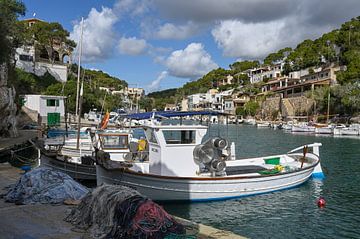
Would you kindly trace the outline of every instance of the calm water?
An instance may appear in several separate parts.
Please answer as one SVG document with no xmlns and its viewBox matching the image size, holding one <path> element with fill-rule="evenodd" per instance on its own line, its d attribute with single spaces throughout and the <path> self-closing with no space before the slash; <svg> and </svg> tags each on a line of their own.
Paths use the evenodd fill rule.
<svg viewBox="0 0 360 239">
<path fill-rule="evenodd" d="M 227 126 L 211 126 L 210 131 L 211 135 L 227 136 L 236 142 L 236 153 L 238 158 L 284 153 L 300 145 L 320 141 L 323 145 L 320 149 L 323 170 L 326 176 L 324 180 L 311 179 L 301 186 L 293 189 L 267 194 L 218 202 L 198 203 L 168 204 L 164 206 L 170 213 L 201 223 L 228 230 L 250 238 L 360 238 L 360 138 L 340 138 L 288 133 L 279 130 L 265 129 L 258 129 L 252 126 L 240 126 L 231 125 Z M 317 208 L 316 199 L 322 195 L 327 202 L 326 208 Z"/>
</svg>

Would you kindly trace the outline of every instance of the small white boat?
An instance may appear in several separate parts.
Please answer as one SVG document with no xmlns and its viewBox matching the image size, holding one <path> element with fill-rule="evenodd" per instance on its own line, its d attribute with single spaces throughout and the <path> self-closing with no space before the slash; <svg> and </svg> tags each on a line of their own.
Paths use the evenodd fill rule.
<svg viewBox="0 0 360 239">
<path fill-rule="evenodd" d="M 108 168 L 101 164 L 96 165 L 98 186 L 103 183 L 120 184 L 134 188 L 143 194 L 155 200 L 173 200 L 200 201 L 219 200 L 272 192 L 295 187 L 303 183 L 313 176 L 323 177 L 320 162 L 319 151 L 320 143 L 315 143 L 299 147 L 285 154 L 237 160 L 232 160 L 234 152 L 233 144 L 222 138 L 218 137 L 209 138 L 203 143 L 203 139 L 207 132 L 207 127 L 200 125 L 161 125 L 153 124 L 145 127 L 145 132 L 148 143 L 149 152 L 148 159 L 127 161 L 132 166 L 128 168 Z M 313 150 L 308 153 L 308 148 Z"/>
<path fill-rule="evenodd" d="M 291 132 L 302 132 L 313 133 L 315 132 L 315 128 L 314 126 L 310 126 L 305 124 L 299 124 L 295 125 L 292 125 Z"/>
<path fill-rule="evenodd" d="M 244 119 L 243 123 L 244 121 L 244 124 L 252 125 L 256 125 L 256 120 L 251 118 L 247 119 Z"/>
<path fill-rule="evenodd" d="M 270 127 L 270 123 L 268 122 L 267 122 L 258 121 L 256 124 L 257 127 L 260 128 L 269 128 Z"/>
<path fill-rule="evenodd" d="M 320 127 L 315 127 L 315 133 L 318 134 L 333 134 L 334 130 L 334 126 L 330 125 L 326 126 Z"/>
<path fill-rule="evenodd" d="M 349 135 L 356 136 L 360 134 L 360 125 L 358 124 L 352 124 L 348 127 L 342 128 L 339 129 L 339 134 L 342 135 Z"/>
</svg>

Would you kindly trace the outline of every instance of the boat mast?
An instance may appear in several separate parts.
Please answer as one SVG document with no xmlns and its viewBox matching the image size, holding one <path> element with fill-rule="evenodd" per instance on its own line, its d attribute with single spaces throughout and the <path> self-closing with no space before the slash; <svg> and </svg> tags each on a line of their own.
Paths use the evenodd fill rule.
<svg viewBox="0 0 360 239">
<path fill-rule="evenodd" d="M 83 28 L 83 18 L 82 16 L 81 25 L 81 31 L 79 48 L 78 65 L 77 83 L 77 87 L 76 104 L 76 116 L 78 116 L 79 112 L 79 95 L 80 79 L 81 61 L 82 50 L 82 46 Z"/>
<path fill-rule="evenodd" d="M 77 149 L 79 149 L 80 143 L 80 132 L 81 116 L 81 112 L 82 106 L 81 108 L 82 103 L 83 89 L 83 81 L 82 79 L 81 85 L 79 101 L 79 110 L 77 118 L 78 122 L 77 131 Z M 81 153 L 80 151 L 80 155 L 81 157 Z"/>
<path fill-rule="evenodd" d="M 329 88 L 328 95 L 327 110 L 327 123 L 329 123 L 329 119 L 330 107 L 330 86 Z"/>
</svg>

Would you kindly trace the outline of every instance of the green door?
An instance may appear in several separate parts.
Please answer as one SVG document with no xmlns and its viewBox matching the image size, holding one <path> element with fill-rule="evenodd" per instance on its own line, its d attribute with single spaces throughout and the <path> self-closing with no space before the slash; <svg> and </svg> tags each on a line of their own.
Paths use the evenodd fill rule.
<svg viewBox="0 0 360 239">
<path fill-rule="evenodd" d="M 60 124 L 60 113 L 48 113 L 47 116 L 47 122 L 48 126 L 59 126 Z"/>
</svg>

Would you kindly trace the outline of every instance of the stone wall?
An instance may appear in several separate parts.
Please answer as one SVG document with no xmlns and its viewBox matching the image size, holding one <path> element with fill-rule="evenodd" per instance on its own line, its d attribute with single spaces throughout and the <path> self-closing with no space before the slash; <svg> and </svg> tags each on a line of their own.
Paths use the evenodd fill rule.
<svg viewBox="0 0 360 239">
<path fill-rule="evenodd" d="M 14 87 L 8 87 L 7 83 L 8 77 L 8 72 L 6 64 L 2 64 L 0 67 L 0 124 L 0 137 L 15 137 L 19 135 L 16 128 L 16 117 L 17 107 L 15 103 L 15 99 L 16 93 Z"/>
<path fill-rule="evenodd" d="M 288 98 L 281 99 L 281 98 L 277 96 L 275 97 L 270 97 L 265 100 L 261 103 L 261 107 L 257 114 L 257 118 L 265 120 L 275 120 L 281 117 L 286 119 L 295 116 L 307 115 L 312 113 L 313 106 L 315 101 L 304 96 Z"/>
<path fill-rule="evenodd" d="M 280 111 L 280 106 L 281 98 L 277 96 L 276 97 L 272 97 L 268 98 L 261 103 L 261 105 L 260 112 L 259 110 L 257 117 L 266 120 L 276 120 L 276 118 L 278 118 Z"/>
<path fill-rule="evenodd" d="M 288 98 L 289 102 L 292 104 L 294 111 L 294 113 L 296 116 L 303 115 L 311 114 L 313 112 L 311 112 L 313 108 L 314 104 L 315 101 L 304 96 L 302 96 L 298 97 Z"/>
</svg>

